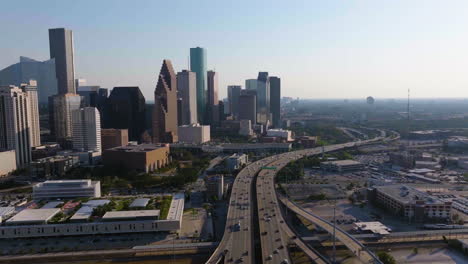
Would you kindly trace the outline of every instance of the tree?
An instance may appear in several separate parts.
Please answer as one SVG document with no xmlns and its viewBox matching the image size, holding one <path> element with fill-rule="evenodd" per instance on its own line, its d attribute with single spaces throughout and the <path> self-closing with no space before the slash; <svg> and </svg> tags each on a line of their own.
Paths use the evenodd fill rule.
<svg viewBox="0 0 468 264">
<path fill-rule="evenodd" d="M 396 264 L 396 259 L 395 261 L 394 257 L 389 254 L 385 252 L 381 251 L 382 252 L 378 252 L 377 255 L 379 259 L 380 260 L 385 264 Z"/>
</svg>

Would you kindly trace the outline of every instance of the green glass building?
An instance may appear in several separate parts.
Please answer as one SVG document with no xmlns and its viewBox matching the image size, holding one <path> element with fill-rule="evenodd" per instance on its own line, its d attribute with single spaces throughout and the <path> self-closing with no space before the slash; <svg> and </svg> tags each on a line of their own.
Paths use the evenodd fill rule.
<svg viewBox="0 0 468 264">
<path fill-rule="evenodd" d="M 197 107 L 197 112 L 198 120 L 200 124 L 206 124 L 205 120 L 205 116 L 207 100 L 207 96 L 206 67 L 206 50 L 200 47 L 190 48 L 190 63 L 191 71 L 196 73 L 196 85 Z"/>
</svg>

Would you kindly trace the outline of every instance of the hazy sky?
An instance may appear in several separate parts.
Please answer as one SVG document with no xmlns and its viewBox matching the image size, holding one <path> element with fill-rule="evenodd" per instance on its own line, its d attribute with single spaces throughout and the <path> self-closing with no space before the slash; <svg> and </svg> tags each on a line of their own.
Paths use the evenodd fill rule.
<svg viewBox="0 0 468 264">
<path fill-rule="evenodd" d="M 110 88 L 116 86 L 139 85 L 147 99 L 152 100 L 157 77 L 163 58 L 171 59 L 177 72 L 186 68 L 190 47 L 201 46 L 208 50 L 208 69 L 219 71 L 219 87 L 222 98 L 226 95 L 226 85 L 243 84 L 245 79 L 256 78 L 258 71 L 267 71 L 282 78 L 282 95 L 309 98 L 362 98 L 367 96 L 396 98 L 406 96 L 407 89 L 411 88 L 413 97 L 468 97 L 468 1 L 396 0 L 306 0 L 302 1 L 284 0 L 278 1 L 232 0 L 164 0 L 132 1 L 102 0 L 80 1 L 64 0 L 50 1 L 46 0 L 16 1 L 0 0 L 2 12 L 0 19 L 0 69 L 17 62 L 20 55 L 42 60 L 49 59 L 48 28 L 65 27 L 74 30 L 76 77 L 86 78 L 88 83 Z"/>
</svg>

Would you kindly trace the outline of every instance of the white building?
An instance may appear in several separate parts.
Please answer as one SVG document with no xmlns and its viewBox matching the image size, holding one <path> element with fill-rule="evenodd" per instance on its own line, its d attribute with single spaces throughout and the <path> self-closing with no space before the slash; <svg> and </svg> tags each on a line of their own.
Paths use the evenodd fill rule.
<svg viewBox="0 0 468 264">
<path fill-rule="evenodd" d="M 267 132 L 267 136 L 270 137 L 277 137 L 284 138 L 287 142 L 292 141 L 291 132 L 292 131 L 280 129 L 268 129 Z"/>
<path fill-rule="evenodd" d="M 231 171 L 239 169 L 248 162 L 248 155 L 235 153 L 226 159 L 226 166 L 229 171 Z"/>
<path fill-rule="evenodd" d="M 73 131 L 72 120 L 72 111 L 80 109 L 81 102 L 81 98 L 78 94 L 67 93 L 67 94 L 52 96 L 52 102 L 53 114 L 51 118 L 53 122 L 53 132 L 55 136 L 58 141 L 66 139 L 71 139 Z"/>
<path fill-rule="evenodd" d="M 62 210 L 59 208 L 48 208 L 46 209 L 25 209 L 21 211 L 17 214 L 12 217 L 8 220 L 6 222 L 7 225 L 13 225 L 36 224 L 45 224 L 51 219 L 58 213 Z"/>
<path fill-rule="evenodd" d="M 101 195 L 100 181 L 82 180 L 54 180 L 52 181 L 47 181 L 40 183 L 36 184 L 33 188 L 33 199 L 46 199 L 65 198 L 88 197 L 100 197 Z"/>
<path fill-rule="evenodd" d="M 92 151 L 101 152 L 101 128 L 100 115 L 98 110 L 94 107 L 85 107 L 80 109 L 72 111 L 73 137 L 73 148 L 80 151 Z"/>
<path fill-rule="evenodd" d="M 210 126 L 204 125 L 194 124 L 190 124 L 192 125 L 187 125 L 179 126 L 178 130 L 179 142 L 185 143 L 189 143 L 200 144 L 210 141 Z"/>
<path fill-rule="evenodd" d="M 36 147 L 41 145 L 40 135 L 39 112 L 38 97 L 37 86 L 37 82 L 34 80 L 30 80 L 28 84 L 22 84 L 21 87 L 27 95 L 29 104 L 27 108 L 28 117 L 30 128 L 30 141 L 31 147 Z"/>
<path fill-rule="evenodd" d="M 190 71 L 185 70 L 177 73 L 177 85 L 178 97 L 182 99 L 181 112 L 180 114 L 181 120 L 179 120 L 180 125 L 187 125 L 194 124 L 198 122 L 197 117 L 197 106 L 196 83 L 196 73 Z"/>
<path fill-rule="evenodd" d="M 246 136 L 252 136 L 253 134 L 253 132 L 251 124 L 251 120 L 240 120 L 240 124 L 239 135 Z"/>
<path fill-rule="evenodd" d="M 1 151 L 0 154 L 0 177 L 5 176 L 11 172 L 17 169 L 16 164 L 16 155 L 15 150 L 9 150 L 5 151 Z"/>
<path fill-rule="evenodd" d="M 11 150 L 15 150 L 16 156 L 16 163 L 17 167 L 23 167 L 31 162 L 30 127 L 28 115 L 29 99 L 26 93 L 21 89 L 15 86 L 9 85 L 11 86 L 0 86 L 0 149 Z"/>
</svg>

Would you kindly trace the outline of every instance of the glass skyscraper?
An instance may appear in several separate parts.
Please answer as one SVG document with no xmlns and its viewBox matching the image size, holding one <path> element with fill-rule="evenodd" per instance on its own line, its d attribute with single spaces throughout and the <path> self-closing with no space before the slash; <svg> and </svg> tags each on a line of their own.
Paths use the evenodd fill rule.
<svg viewBox="0 0 468 264">
<path fill-rule="evenodd" d="M 191 71 L 196 73 L 196 80 L 197 102 L 197 116 L 200 124 L 204 124 L 206 123 L 204 119 L 206 110 L 207 98 L 206 66 L 206 50 L 200 47 L 190 48 L 190 63 Z"/>
</svg>

